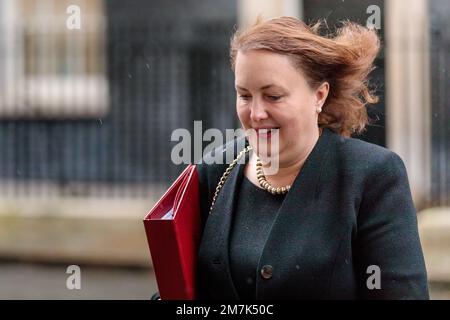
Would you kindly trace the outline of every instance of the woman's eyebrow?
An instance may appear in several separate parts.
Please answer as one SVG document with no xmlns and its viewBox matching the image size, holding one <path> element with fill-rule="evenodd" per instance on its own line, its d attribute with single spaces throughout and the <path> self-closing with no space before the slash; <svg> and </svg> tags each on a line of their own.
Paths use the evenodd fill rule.
<svg viewBox="0 0 450 320">
<path fill-rule="evenodd" d="M 282 89 L 283 88 L 274 84 L 269 84 L 267 85 L 266 85 L 260 88 L 260 90 L 262 90 L 267 89 L 271 87 L 274 87 Z M 243 91 L 247 91 L 249 90 L 245 88 L 238 85 L 235 86 L 235 88 Z"/>
</svg>

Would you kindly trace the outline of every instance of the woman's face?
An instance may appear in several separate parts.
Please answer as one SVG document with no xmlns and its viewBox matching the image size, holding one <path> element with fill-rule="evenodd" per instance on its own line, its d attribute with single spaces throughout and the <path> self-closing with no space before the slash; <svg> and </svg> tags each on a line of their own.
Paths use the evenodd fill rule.
<svg viewBox="0 0 450 320">
<path fill-rule="evenodd" d="M 270 152 L 269 157 L 278 153 L 282 162 L 282 155 L 291 155 L 291 159 L 295 157 L 295 152 L 301 152 L 301 147 L 318 135 L 318 117 L 317 108 L 322 106 L 328 93 L 328 82 L 315 90 L 311 89 L 305 78 L 292 64 L 288 56 L 275 53 L 265 50 L 249 50 L 244 52 L 238 51 L 235 63 L 235 85 L 237 93 L 236 107 L 238 116 L 244 130 L 254 129 L 248 137 L 250 145 L 255 149 L 260 145 L 276 139 L 263 129 L 279 129 L 279 148 Z"/>
</svg>

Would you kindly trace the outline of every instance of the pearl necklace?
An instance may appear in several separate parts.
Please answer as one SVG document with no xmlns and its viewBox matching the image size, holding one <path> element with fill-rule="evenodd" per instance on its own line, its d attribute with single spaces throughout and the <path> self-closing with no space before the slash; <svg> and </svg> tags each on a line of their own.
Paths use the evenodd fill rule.
<svg viewBox="0 0 450 320">
<path fill-rule="evenodd" d="M 262 165 L 261 161 L 260 161 L 259 157 L 257 157 L 256 164 L 256 168 L 257 178 L 261 187 L 267 191 L 275 195 L 278 194 L 283 194 L 287 193 L 290 189 L 292 185 L 288 185 L 281 187 L 273 187 L 267 180 L 263 172 Z"/>
<path fill-rule="evenodd" d="M 265 176 L 263 170 L 263 166 L 258 156 L 256 159 L 256 168 L 257 178 L 261 187 L 272 194 L 276 195 L 283 194 L 287 193 L 290 189 L 292 185 L 288 185 L 281 187 L 273 187 L 267 180 Z M 319 138 L 322 134 L 323 130 L 324 129 L 320 128 Z"/>
</svg>

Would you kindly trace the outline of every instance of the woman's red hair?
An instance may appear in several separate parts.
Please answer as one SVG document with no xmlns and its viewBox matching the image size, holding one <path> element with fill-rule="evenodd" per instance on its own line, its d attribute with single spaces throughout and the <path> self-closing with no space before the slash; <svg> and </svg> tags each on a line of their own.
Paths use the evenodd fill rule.
<svg viewBox="0 0 450 320">
<path fill-rule="evenodd" d="M 330 85 L 330 91 L 319 115 L 319 127 L 327 127 L 344 136 L 349 136 L 353 133 L 362 133 L 369 121 L 365 104 L 370 103 L 376 103 L 379 99 L 368 89 L 367 78 L 368 74 L 374 69 L 373 63 L 380 49 L 380 40 L 375 31 L 351 22 L 346 22 L 332 35 L 319 35 L 325 21 L 320 21 L 310 27 L 294 17 L 281 17 L 263 21 L 259 17 L 254 25 L 245 30 L 236 32 L 231 40 L 231 47 L 230 54 L 232 68 L 234 72 L 236 53 L 241 50 L 269 50 L 276 53 L 288 55 L 296 68 L 305 76 L 311 88 L 316 88 L 326 80 Z"/>
</svg>

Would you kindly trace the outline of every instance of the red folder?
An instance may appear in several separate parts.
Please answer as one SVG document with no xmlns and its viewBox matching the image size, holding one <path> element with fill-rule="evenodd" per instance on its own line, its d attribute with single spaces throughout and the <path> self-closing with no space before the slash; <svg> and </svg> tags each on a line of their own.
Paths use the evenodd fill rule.
<svg viewBox="0 0 450 320">
<path fill-rule="evenodd" d="M 150 211 L 144 219 L 144 224 L 160 296 L 164 300 L 191 300 L 196 298 L 196 273 L 197 251 L 200 239 L 200 224 L 201 220 L 197 169 L 194 165 L 189 165 L 175 181 Z"/>
</svg>

